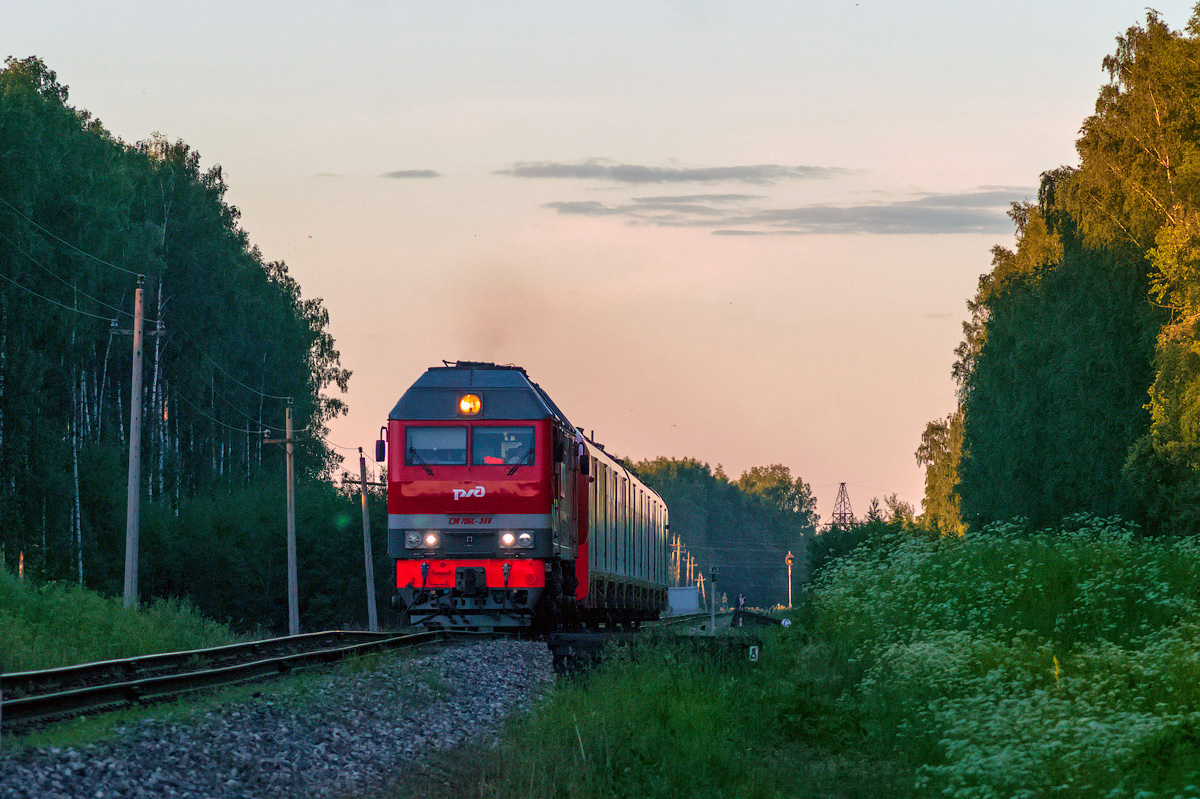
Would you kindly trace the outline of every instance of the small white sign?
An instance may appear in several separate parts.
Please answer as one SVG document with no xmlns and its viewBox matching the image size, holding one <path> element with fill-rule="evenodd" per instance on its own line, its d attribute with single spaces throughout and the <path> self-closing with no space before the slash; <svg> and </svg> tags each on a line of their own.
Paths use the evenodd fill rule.
<svg viewBox="0 0 1200 799">
<path fill-rule="evenodd" d="M 784 618 L 781 622 L 781 626 L 786 627 L 790 627 L 791 623 L 790 619 Z"/>
<path fill-rule="evenodd" d="M 757 662 L 759 657 L 759 647 L 756 645 L 751 645 L 749 648 L 749 658 L 750 662 Z"/>
</svg>

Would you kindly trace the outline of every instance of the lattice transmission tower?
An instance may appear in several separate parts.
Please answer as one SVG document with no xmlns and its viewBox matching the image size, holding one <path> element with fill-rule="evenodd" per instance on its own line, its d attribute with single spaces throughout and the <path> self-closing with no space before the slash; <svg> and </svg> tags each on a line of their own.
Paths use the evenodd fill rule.
<svg viewBox="0 0 1200 799">
<path fill-rule="evenodd" d="M 829 526 L 831 528 L 847 528 L 853 525 L 855 522 L 845 482 L 839 484 L 839 490 L 835 501 L 835 505 Z"/>
</svg>

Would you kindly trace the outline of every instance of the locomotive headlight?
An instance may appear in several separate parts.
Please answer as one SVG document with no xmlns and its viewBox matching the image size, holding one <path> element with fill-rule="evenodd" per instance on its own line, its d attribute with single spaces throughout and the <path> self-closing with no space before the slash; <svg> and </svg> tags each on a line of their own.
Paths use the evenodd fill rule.
<svg viewBox="0 0 1200 799">
<path fill-rule="evenodd" d="M 512 547 L 516 542 L 517 538 L 514 533 L 505 531 L 500 535 L 500 544 L 505 547 Z"/>
<path fill-rule="evenodd" d="M 533 533 L 524 530 L 517 535 L 517 546 L 523 548 L 532 548 L 533 544 Z"/>
<path fill-rule="evenodd" d="M 469 393 L 460 396 L 458 400 L 458 412 L 463 415 L 472 416 L 476 415 L 480 412 L 482 404 L 481 397 L 476 394 Z"/>
<path fill-rule="evenodd" d="M 411 549 L 416 549 L 421 546 L 422 536 L 420 532 L 415 530 L 410 530 L 406 532 L 405 541 L 406 548 Z"/>
<path fill-rule="evenodd" d="M 432 531 L 425 533 L 423 541 L 425 548 L 434 548 L 438 546 L 439 542 L 439 535 L 435 532 Z"/>
</svg>

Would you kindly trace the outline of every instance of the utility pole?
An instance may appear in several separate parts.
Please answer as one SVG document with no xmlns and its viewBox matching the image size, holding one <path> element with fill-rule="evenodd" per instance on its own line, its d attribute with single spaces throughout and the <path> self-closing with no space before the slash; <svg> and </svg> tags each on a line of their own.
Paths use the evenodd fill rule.
<svg viewBox="0 0 1200 799">
<path fill-rule="evenodd" d="M 292 401 L 289 397 L 286 412 L 286 456 L 287 500 L 287 541 L 288 575 L 289 635 L 299 635 L 299 629 L 297 563 L 295 518 L 294 461 L 294 447 L 292 413 Z"/>
<path fill-rule="evenodd" d="M 286 410 L 285 439 L 263 439 L 265 444 L 286 443 L 286 469 L 287 491 L 286 495 L 288 594 L 289 616 L 289 635 L 299 635 L 299 623 L 296 551 L 294 478 L 294 442 L 292 422 L 292 398 L 288 397 Z"/>
<path fill-rule="evenodd" d="M 141 421 L 143 331 L 143 292 L 144 276 L 139 275 L 135 298 L 135 308 L 133 334 L 133 361 L 132 378 L 127 501 L 127 526 L 124 583 L 124 607 L 137 607 L 138 599 L 139 513 L 140 497 Z"/>
<path fill-rule="evenodd" d="M 359 448 L 363 527 L 364 553 L 367 595 L 369 628 L 369 632 L 378 632 L 378 625 L 375 592 L 372 549 L 369 522 L 367 488 L 365 456 L 361 447 Z"/>
</svg>

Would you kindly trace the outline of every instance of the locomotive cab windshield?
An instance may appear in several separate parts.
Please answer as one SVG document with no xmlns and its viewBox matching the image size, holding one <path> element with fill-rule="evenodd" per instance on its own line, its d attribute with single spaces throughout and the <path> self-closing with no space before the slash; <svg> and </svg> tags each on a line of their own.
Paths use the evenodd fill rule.
<svg viewBox="0 0 1200 799">
<path fill-rule="evenodd" d="M 472 431 L 472 449 L 474 465 L 522 464 L 531 463 L 534 450 L 534 428 L 530 426 L 511 427 L 489 426 L 475 426 Z"/>
</svg>

